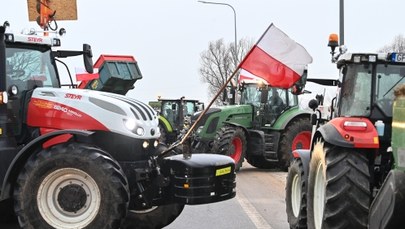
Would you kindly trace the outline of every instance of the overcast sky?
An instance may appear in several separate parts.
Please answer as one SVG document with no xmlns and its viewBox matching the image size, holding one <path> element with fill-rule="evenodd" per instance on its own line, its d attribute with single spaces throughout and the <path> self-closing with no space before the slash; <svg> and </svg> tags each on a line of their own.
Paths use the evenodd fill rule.
<svg viewBox="0 0 405 229">
<path fill-rule="evenodd" d="M 102 54 L 132 55 L 136 58 L 144 78 L 137 82 L 134 89 L 127 94 L 145 102 L 156 99 L 158 95 L 168 98 L 179 98 L 183 96 L 194 99 L 199 99 L 205 102 L 210 101 L 207 95 L 207 85 L 202 83 L 198 71 L 200 64 L 200 53 L 207 49 L 209 42 L 222 38 L 228 43 L 234 41 L 235 34 L 234 25 L 234 13 L 229 6 L 203 4 L 193 0 L 116 0 L 112 1 L 90 0 L 77 0 L 78 14 L 78 21 L 60 21 L 58 26 L 67 29 L 67 34 L 62 40 L 62 49 L 82 49 L 82 43 L 92 44 L 94 61 Z M 330 61 L 330 50 L 327 46 L 329 33 L 339 33 L 339 0 L 225 0 L 220 2 L 231 4 L 236 11 L 237 39 L 250 38 L 257 40 L 272 22 L 294 40 L 304 46 L 313 58 L 313 62 L 309 67 L 309 77 L 337 78 L 337 69 Z M 349 51 L 373 52 L 392 41 L 395 36 L 403 33 L 405 29 L 404 18 L 405 0 L 353 0 L 345 2 L 345 43 Z M 28 21 L 27 0 L 12 0 L 0 7 L 0 22 L 8 20 L 13 31 L 17 32 L 24 28 L 38 28 L 37 23 Z M 81 58 L 71 61 L 71 72 L 82 64 Z"/>
</svg>

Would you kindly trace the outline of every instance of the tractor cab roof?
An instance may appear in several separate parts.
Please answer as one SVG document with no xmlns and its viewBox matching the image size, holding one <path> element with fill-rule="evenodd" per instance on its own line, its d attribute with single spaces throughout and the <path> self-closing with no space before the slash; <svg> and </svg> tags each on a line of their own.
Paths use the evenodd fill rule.
<svg viewBox="0 0 405 229">
<path fill-rule="evenodd" d="M 399 53 L 393 52 L 391 53 L 345 53 L 339 56 L 337 63 L 338 68 L 340 68 L 343 64 L 350 63 L 391 63 L 404 64 L 405 66 L 405 53 Z"/>
</svg>

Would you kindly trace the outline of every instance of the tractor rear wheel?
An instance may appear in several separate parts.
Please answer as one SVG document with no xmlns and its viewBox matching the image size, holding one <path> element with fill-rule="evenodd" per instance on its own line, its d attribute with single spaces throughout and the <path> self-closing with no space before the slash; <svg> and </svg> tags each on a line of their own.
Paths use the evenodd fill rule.
<svg viewBox="0 0 405 229">
<path fill-rule="evenodd" d="M 0 222 L 2 223 L 17 222 L 17 218 L 14 212 L 13 205 L 13 200 L 14 199 L 10 198 L 2 201 L 0 201 Z"/>
<path fill-rule="evenodd" d="M 279 147 L 278 153 L 277 153 L 279 161 L 278 164 L 280 168 L 287 171 L 292 157 L 292 152 L 297 149 L 310 149 L 311 140 L 311 136 L 312 126 L 309 118 L 300 118 L 295 120 L 288 125 L 282 134 Z"/>
<path fill-rule="evenodd" d="M 327 145 L 319 141 L 314 147 L 311 158 L 308 185 L 308 227 L 316 229 L 327 228 L 367 228 L 369 208 L 371 202 L 370 179 L 369 163 L 367 157 L 362 153 L 354 149 L 350 149 L 334 146 Z"/>
<path fill-rule="evenodd" d="M 288 222 L 291 228 L 299 229 L 300 228 L 307 228 L 306 200 L 307 192 L 307 177 L 305 177 L 303 166 L 301 159 L 297 158 L 298 159 L 294 159 L 289 168 L 286 184 L 286 209 Z"/>
<path fill-rule="evenodd" d="M 215 137 L 214 144 L 213 142 L 212 152 L 228 156 L 232 158 L 235 162 L 235 171 L 239 171 L 242 166 L 246 153 L 247 147 L 247 143 L 246 136 L 242 128 L 226 125 L 218 130 L 218 131 Z"/>
<path fill-rule="evenodd" d="M 180 215 L 184 208 L 184 204 L 168 204 L 170 205 L 155 206 L 149 209 L 143 210 L 129 210 L 128 214 L 121 227 L 121 229 L 130 229 L 134 228 L 145 229 L 156 229 L 165 227 L 171 223 Z"/>
<path fill-rule="evenodd" d="M 61 229 L 80 228 L 119 228 L 123 219 L 126 214 L 129 200 L 128 184 L 126 178 L 117 162 L 100 149 L 89 145 L 71 142 L 57 145 L 42 150 L 37 154 L 32 156 L 28 161 L 18 177 L 14 194 L 15 202 L 15 209 L 21 228 L 57 228 Z"/>
</svg>

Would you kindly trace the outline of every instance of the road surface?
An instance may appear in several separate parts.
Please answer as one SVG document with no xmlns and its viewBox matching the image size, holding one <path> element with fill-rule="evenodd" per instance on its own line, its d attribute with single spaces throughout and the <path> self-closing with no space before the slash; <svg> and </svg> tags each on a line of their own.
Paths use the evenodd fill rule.
<svg viewBox="0 0 405 229">
<path fill-rule="evenodd" d="M 237 228 L 252 229 L 256 228 L 265 229 L 289 229 L 285 208 L 285 185 L 287 173 L 275 170 L 263 170 L 254 168 L 245 162 L 242 168 L 237 174 L 237 193 L 236 197 L 230 200 L 212 204 L 191 206 L 186 206 L 181 215 L 171 224 L 164 229 L 203 229 L 210 228 L 233 229 Z"/>
</svg>

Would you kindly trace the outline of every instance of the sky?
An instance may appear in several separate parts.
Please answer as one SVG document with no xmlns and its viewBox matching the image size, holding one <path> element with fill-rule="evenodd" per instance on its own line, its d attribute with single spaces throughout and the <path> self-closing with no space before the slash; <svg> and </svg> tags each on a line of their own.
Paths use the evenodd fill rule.
<svg viewBox="0 0 405 229">
<path fill-rule="evenodd" d="M 62 50 L 81 50 L 83 42 L 92 45 L 94 63 L 100 54 L 121 55 L 133 55 L 137 61 L 143 77 L 127 95 L 145 102 L 156 100 L 158 96 L 165 98 L 179 98 L 183 96 L 190 99 L 198 99 L 207 103 L 212 99 L 208 97 L 207 84 L 201 82 L 199 73 L 200 61 L 200 54 L 207 49 L 209 42 L 221 39 L 228 43 L 235 42 L 235 29 L 234 14 L 231 8 L 223 5 L 203 4 L 195 0 L 116 0 L 112 1 L 88 0 L 77 0 L 78 21 L 59 21 L 57 25 L 66 29 L 67 33 L 62 39 Z M 215 1 L 232 5 L 236 13 L 236 32 L 238 40 L 244 38 L 257 40 L 272 22 L 291 38 L 305 47 L 314 60 L 308 67 L 309 77 L 318 78 L 337 78 L 338 73 L 335 65 L 331 63 L 330 50 L 327 46 L 329 34 L 339 32 L 339 0 L 225 0 Z M 395 36 L 402 34 L 405 29 L 403 16 L 405 7 L 405 0 L 356 0 L 354 1 L 345 1 L 344 33 L 345 43 L 349 52 L 372 52 L 392 42 Z M 18 32 L 25 28 L 39 28 L 37 23 L 28 21 L 27 0 L 14 0 L 2 5 L 0 9 L 0 22 L 9 21 L 13 32 Z M 74 68 L 83 66 L 81 57 L 77 57 L 66 62 L 74 73 Z"/>
</svg>

